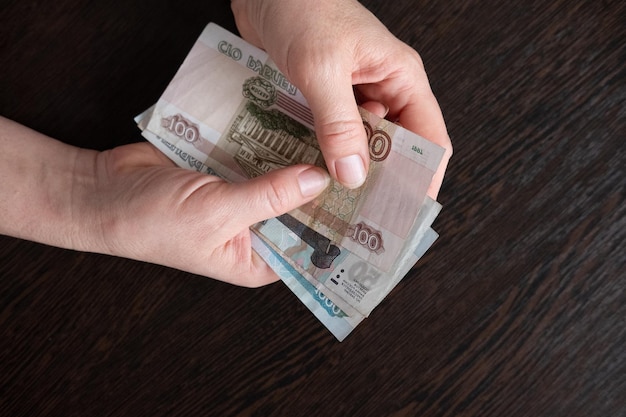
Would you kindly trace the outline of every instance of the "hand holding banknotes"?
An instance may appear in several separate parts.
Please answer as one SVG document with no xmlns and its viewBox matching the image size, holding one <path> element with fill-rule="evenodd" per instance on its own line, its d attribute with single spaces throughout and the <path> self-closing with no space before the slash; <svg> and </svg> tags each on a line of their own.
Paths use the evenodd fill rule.
<svg viewBox="0 0 626 417">
<path fill-rule="evenodd" d="M 230 184 L 216 177 L 177 168 L 171 160 L 148 143 L 131 144 L 100 152 L 76 148 L 56 141 L 16 123 L 0 117 L 0 164 L 3 180 L 0 186 L 0 206 L 0 233 L 6 234 L 67 248 L 110 254 L 160 264 L 226 281 L 238 285 L 255 287 L 273 282 L 279 278 L 251 248 L 249 225 L 279 215 L 311 200 L 329 184 L 328 174 L 322 169 L 298 164 L 239 184 Z"/>
<path fill-rule="evenodd" d="M 249 226 L 261 220 L 277 216 L 314 199 L 329 181 L 320 169 L 304 165 L 291 166 L 236 184 L 229 184 L 215 177 L 178 169 L 168 158 L 146 143 L 125 146 L 101 153 L 68 146 L 10 121 L 0 118 L 0 223 L 0 233 L 67 248 L 110 254 L 156 263 L 212 277 L 239 285 L 256 286 L 275 281 L 278 277 L 251 248 Z M 247 39 L 267 50 L 279 67 L 304 94 L 312 109 L 321 149 L 331 175 L 351 189 L 363 183 L 369 163 L 368 147 L 357 102 L 373 113 L 395 121 L 446 149 L 427 193 L 433 198 L 439 190 L 451 148 L 442 115 L 431 91 L 420 59 L 416 52 L 393 36 L 377 19 L 356 1 L 234 0 L 232 4 L 238 26 Z"/>
<path fill-rule="evenodd" d="M 387 118 L 445 148 L 446 152 L 432 182 L 428 195 L 433 198 L 437 196 L 452 149 L 440 108 L 432 92 L 420 57 L 414 50 L 391 34 L 379 20 L 355 0 L 232 0 L 232 6 L 238 28 L 243 38 L 260 48 L 266 50 L 277 66 L 302 92 L 309 104 L 315 119 L 315 130 L 330 173 L 346 187 L 356 188 L 364 182 L 369 163 L 367 143 L 355 97 L 371 111 L 379 115 L 385 112 L 375 107 L 389 108 Z"/>
</svg>

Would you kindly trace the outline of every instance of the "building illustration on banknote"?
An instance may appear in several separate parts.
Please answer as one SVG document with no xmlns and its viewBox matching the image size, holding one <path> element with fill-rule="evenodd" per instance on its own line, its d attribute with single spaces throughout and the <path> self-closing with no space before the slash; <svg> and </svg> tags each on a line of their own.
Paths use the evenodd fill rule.
<svg viewBox="0 0 626 417">
<path fill-rule="evenodd" d="M 275 169 L 299 163 L 311 164 L 324 167 L 324 161 L 314 131 L 296 120 L 276 104 L 279 94 L 268 81 L 260 77 L 248 79 L 243 88 L 244 98 L 228 129 L 220 139 L 218 146 L 223 149 L 228 149 L 237 163 L 249 178 L 256 177 Z"/>
</svg>

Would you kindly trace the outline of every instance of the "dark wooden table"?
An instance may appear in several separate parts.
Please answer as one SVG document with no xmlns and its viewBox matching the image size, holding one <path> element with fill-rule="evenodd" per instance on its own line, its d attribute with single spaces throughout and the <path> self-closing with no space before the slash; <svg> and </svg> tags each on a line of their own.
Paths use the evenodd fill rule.
<svg viewBox="0 0 626 417">
<path fill-rule="evenodd" d="M 455 150 L 440 197 L 444 209 L 434 225 L 442 237 L 368 320 L 340 344 L 281 283 L 250 290 L 154 265 L 100 255 L 67 251 L 0 235 L 0 415 L 5 416 L 536 416 L 626 416 L 626 3 L 622 1 L 551 1 L 505 2 L 466 0 L 450 2 L 363 0 L 396 35 L 420 51 L 448 123 Z M 129 0 L 104 2 L 81 0 L 32 1 L 4 0 L 0 9 L 0 114 L 77 146 L 100 149 L 142 140 L 131 118 L 158 98 L 205 24 L 211 20 L 234 31 L 228 1 Z"/>
</svg>

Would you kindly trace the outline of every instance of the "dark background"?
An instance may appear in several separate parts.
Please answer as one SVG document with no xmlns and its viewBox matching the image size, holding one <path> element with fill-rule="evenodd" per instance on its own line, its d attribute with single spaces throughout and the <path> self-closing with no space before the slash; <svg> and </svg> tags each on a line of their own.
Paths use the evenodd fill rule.
<svg viewBox="0 0 626 417">
<path fill-rule="evenodd" d="M 340 344 L 281 282 L 259 289 L 244 289 L 164 267 L 100 255 L 67 251 L 0 235 L 0 416 L 508 416 L 626 416 L 626 151 L 626 1 L 481 1 L 363 0 L 363 4 L 375 13 L 394 34 L 420 51 L 445 116 L 455 149 L 439 199 L 445 207 L 434 225 L 442 237 L 368 319 Z M 142 140 L 132 118 L 157 100 L 206 23 L 212 21 L 235 31 L 228 1 L 129 0 L 101 2 L 82 0 L 0 1 L 0 114 L 73 145 L 99 149 Z"/>
</svg>

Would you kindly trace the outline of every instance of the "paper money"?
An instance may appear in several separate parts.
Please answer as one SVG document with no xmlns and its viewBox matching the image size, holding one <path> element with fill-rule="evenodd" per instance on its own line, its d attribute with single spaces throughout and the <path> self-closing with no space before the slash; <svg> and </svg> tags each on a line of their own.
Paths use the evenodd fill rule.
<svg viewBox="0 0 626 417">
<path fill-rule="evenodd" d="M 282 269 L 281 278 L 285 271 L 302 279 L 347 316 L 361 319 L 369 314 L 398 282 L 416 260 L 415 249 L 422 242 L 431 242 L 434 231 L 429 227 L 440 208 L 439 204 L 426 198 L 426 190 L 443 154 L 442 148 L 394 124 L 360 109 L 370 148 L 370 171 L 364 185 L 356 190 L 349 190 L 335 182 L 314 201 L 289 213 L 251 227 L 265 245 L 256 247 L 270 264 Z M 220 176 L 229 181 L 242 181 L 278 168 L 298 163 L 307 163 L 324 167 L 324 161 L 313 129 L 313 117 L 303 96 L 278 70 L 265 53 L 216 25 L 210 24 L 205 29 L 158 102 L 136 120 L 145 137 L 182 167 Z"/>
<path fill-rule="evenodd" d="M 358 313 L 350 316 L 342 310 L 294 269 L 285 259 L 281 257 L 261 240 L 258 236 L 252 235 L 252 246 L 271 267 L 288 287 L 301 301 L 325 326 L 338 340 L 342 341 L 363 321 L 364 317 Z M 412 255 L 413 262 L 405 263 L 407 273 L 414 264 L 428 249 L 439 235 L 431 228 L 427 229 Z"/>
<path fill-rule="evenodd" d="M 339 341 L 343 340 L 365 317 L 354 310 L 349 314 L 344 311 L 322 292 L 313 285 L 266 243 L 253 233 L 252 238 L 252 245 L 254 249 L 272 268 L 287 286 L 301 301 L 325 326 Z M 394 287 L 409 270 L 423 255 L 437 238 L 437 234 L 430 226 L 441 208 L 439 204 L 428 197 L 421 211 L 419 221 L 424 232 L 422 236 L 415 236 L 419 240 L 412 253 L 409 253 L 403 261 L 403 267 L 399 273 L 399 277 L 393 285 Z M 170 156 L 180 166 L 189 170 L 191 166 L 197 171 L 213 175 L 219 175 L 209 167 L 190 159 L 189 155 L 158 136 L 144 130 L 144 134 L 159 149 Z M 146 117 L 151 113 L 150 109 L 136 118 L 140 127 L 145 123 Z"/>
</svg>

